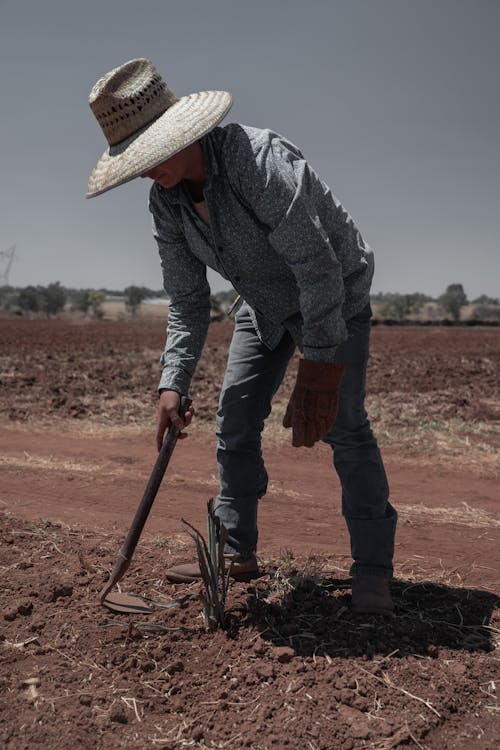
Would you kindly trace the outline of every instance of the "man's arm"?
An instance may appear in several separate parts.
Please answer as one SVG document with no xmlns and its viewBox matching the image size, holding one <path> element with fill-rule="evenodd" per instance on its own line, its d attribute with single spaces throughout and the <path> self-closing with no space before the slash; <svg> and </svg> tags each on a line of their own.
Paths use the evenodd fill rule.
<svg viewBox="0 0 500 750">
<path fill-rule="evenodd" d="M 180 395 L 187 395 L 193 375 L 204 345 L 210 320 L 210 290 L 206 277 L 206 267 L 190 253 L 188 245 L 169 208 L 165 198 L 161 196 L 161 190 L 154 184 L 150 194 L 150 210 L 153 216 L 153 231 L 159 250 L 165 290 L 169 298 L 169 309 L 166 346 L 160 360 L 163 368 L 159 385 L 160 397 L 158 411 L 157 445 L 160 450 L 165 432 L 173 421 L 179 428 L 183 426 L 179 415 Z M 186 412 L 184 424 L 188 425 L 195 413 L 192 407 Z"/>
<path fill-rule="evenodd" d="M 161 359 L 163 370 L 159 385 L 159 389 L 170 389 L 184 395 L 188 394 L 190 383 L 204 345 L 210 321 L 210 289 L 206 276 L 206 266 L 198 259 L 192 255 L 180 227 L 178 227 L 165 198 L 161 194 L 162 189 L 154 184 L 150 194 L 150 209 L 153 216 L 153 232 L 158 245 L 163 275 L 164 288 L 169 299 L 169 309 L 166 344 Z"/>
</svg>

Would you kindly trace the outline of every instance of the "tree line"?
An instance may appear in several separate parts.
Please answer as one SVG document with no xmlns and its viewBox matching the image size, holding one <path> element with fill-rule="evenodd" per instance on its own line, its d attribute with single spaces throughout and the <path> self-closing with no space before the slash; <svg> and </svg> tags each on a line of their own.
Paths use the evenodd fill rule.
<svg viewBox="0 0 500 750">
<path fill-rule="evenodd" d="M 66 288 L 57 281 L 44 286 L 39 285 L 35 286 L 31 285 L 20 288 L 5 286 L 0 288 L 0 310 L 23 314 L 44 315 L 48 317 L 56 315 L 67 308 L 74 312 L 99 319 L 104 316 L 103 303 L 108 298 L 118 298 L 124 300 L 127 310 L 134 316 L 143 301 L 149 298 L 165 297 L 164 290 L 152 290 L 146 287 L 131 285 L 124 290 L 94 289 L 80 289 Z"/>
<path fill-rule="evenodd" d="M 420 293 L 404 294 L 386 293 L 376 294 L 371 297 L 372 304 L 378 304 L 378 315 L 383 319 L 389 319 L 399 322 L 417 316 L 427 303 L 433 303 L 437 305 L 442 316 L 456 322 L 460 321 L 462 308 L 469 304 L 474 305 L 474 315 L 475 319 L 493 318 L 500 319 L 500 300 L 483 294 L 469 302 L 462 284 L 454 283 L 447 286 L 446 290 L 439 296 L 435 298 Z"/>
<path fill-rule="evenodd" d="M 54 316 L 66 309 L 100 320 L 104 315 L 103 303 L 107 299 L 119 299 L 124 301 L 127 310 L 132 316 L 136 315 L 141 303 L 148 299 L 166 297 L 163 290 L 153 290 L 145 286 L 130 285 L 123 290 L 66 288 L 57 281 L 44 286 L 11 287 L 7 286 L 0 287 L 0 310 L 16 314 L 43 315 L 49 317 Z M 377 306 L 377 318 L 401 322 L 418 316 L 427 303 L 437 304 L 442 317 L 450 318 L 454 321 L 460 321 L 462 308 L 469 304 L 474 305 L 474 317 L 479 320 L 487 318 L 500 320 L 500 300 L 483 294 L 469 303 L 463 285 L 459 283 L 449 284 L 443 293 L 436 298 L 420 293 L 403 294 L 395 293 L 383 293 L 373 294 L 371 298 L 372 304 Z M 216 313 L 225 314 L 232 307 L 237 295 L 234 289 L 221 291 L 211 296 L 212 310 Z"/>
</svg>

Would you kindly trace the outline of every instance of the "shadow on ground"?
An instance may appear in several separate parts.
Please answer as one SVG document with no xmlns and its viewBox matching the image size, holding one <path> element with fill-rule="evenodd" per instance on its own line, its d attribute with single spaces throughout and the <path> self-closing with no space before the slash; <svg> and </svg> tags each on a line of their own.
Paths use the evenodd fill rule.
<svg viewBox="0 0 500 750">
<path fill-rule="evenodd" d="M 388 616 L 354 614 L 350 607 L 350 584 L 347 580 L 315 576 L 293 576 L 267 577 L 250 588 L 244 616 L 232 616 L 230 629 L 236 638 L 240 628 L 254 625 L 260 630 L 262 637 L 275 645 L 292 647 L 297 655 L 309 656 L 317 655 L 337 657 L 368 656 L 391 653 L 395 656 L 421 655 L 437 658 L 441 648 L 488 652 L 494 649 L 496 630 L 491 625 L 491 618 L 499 602 L 497 595 L 487 591 L 463 588 L 455 588 L 426 581 L 395 580 L 391 586 L 396 609 L 394 615 Z"/>
</svg>

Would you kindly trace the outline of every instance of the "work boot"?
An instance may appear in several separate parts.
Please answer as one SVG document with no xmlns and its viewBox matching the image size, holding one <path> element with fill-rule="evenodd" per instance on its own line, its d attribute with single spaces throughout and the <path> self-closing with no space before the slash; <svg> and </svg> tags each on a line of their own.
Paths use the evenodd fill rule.
<svg viewBox="0 0 500 750">
<path fill-rule="evenodd" d="M 259 573 L 257 561 L 255 555 L 244 558 L 238 555 L 232 554 L 224 555 L 226 572 L 229 571 L 229 575 L 235 580 L 240 581 L 249 581 L 257 577 Z M 180 564 L 166 570 L 165 576 L 168 581 L 176 583 L 191 583 L 195 581 L 201 580 L 201 572 L 198 562 Z"/>
<path fill-rule="evenodd" d="M 393 612 L 394 608 L 390 592 L 389 583 L 387 579 L 371 575 L 362 575 L 353 577 L 352 582 L 352 608 L 356 613 L 379 614 L 389 614 Z"/>
</svg>

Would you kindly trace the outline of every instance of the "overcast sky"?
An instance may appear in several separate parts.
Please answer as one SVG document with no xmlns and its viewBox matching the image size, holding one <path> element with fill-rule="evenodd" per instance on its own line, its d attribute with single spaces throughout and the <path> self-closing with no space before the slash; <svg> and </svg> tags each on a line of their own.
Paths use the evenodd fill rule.
<svg viewBox="0 0 500 750">
<path fill-rule="evenodd" d="M 88 175 L 107 144 L 87 102 L 88 92 L 96 80 L 110 69 L 134 57 L 150 57 L 178 96 L 209 88 L 232 91 L 235 103 L 226 120 L 275 129 L 295 142 L 352 215 L 376 255 L 375 291 L 441 293 L 449 283 L 461 282 L 471 299 L 479 294 L 500 295 L 500 97 L 500 0 L 175 0 L 0 0 L 0 252 L 17 243 L 17 256 L 11 270 L 10 283 L 16 286 L 61 281 L 65 286 L 123 288 L 131 283 L 161 288 L 161 273 L 147 208 L 147 182 L 139 179 L 91 200 L 84 199 Z M 214 290 L 228 286 L 213 273 L 209 276 Z"/>
</svg>

